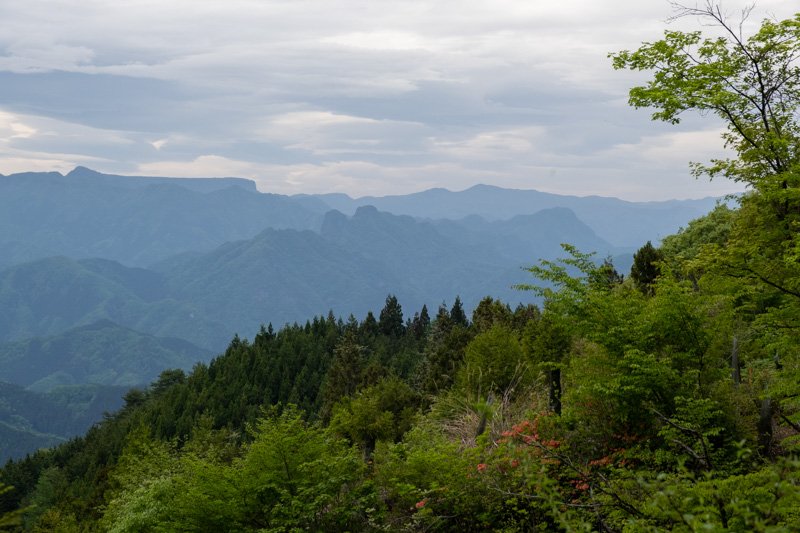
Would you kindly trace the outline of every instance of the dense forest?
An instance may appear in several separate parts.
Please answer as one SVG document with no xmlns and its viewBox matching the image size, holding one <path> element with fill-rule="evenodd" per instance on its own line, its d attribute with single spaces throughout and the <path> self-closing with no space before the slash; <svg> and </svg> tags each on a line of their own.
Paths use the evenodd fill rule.
<svg viewBox="0 0 800 533">
<path fill-rule="evenodd" d="M 794 65 L 800 45 L 800 19 L 763 22 L 759 31 L 745 41 L 712 3 L 705 9 L 686 9 L 680 14 L 703 17 L 728 34 L 707 40 L 699 33 L 666 32 L 663 40 L 612 56 L 616 68 L 654 70 L 653 81 L 630 92 L 633 106 L 655 108 L 654 118 L 676 123 L 683 110 L 717 113 L 729 126 L 724 138 L 738 157 L 693 167 L 696 174 L 734 179 L 749 185 L 735 209 L 722 205 L 655 246 L 649 241 L 636 252 L 630 275 L 621 276 L 612 264 L 565 244 L 563 259 L 530 266 L 531 284 L 517 287 L 541 296 L 543 304 L 513 308 L 493 298 L 484 298 L 468 318 L 459 299 L 432 312 L 424 307 L 408 317 L 391 293 L 379 313 L 341 319 L 331 312 L 300 324 L 264 328 L 251 340 L 234 337 L 223 354 L 190 370 L 165 370 L 149 388 L 128 391 L 123 409 L 108 415 L 84 436 L 3 466 L 0 525 L 33 532 L 348 531 L 596 531 L 607 532 L 702 531 L 800 531 L 800 358 L 800 124 L 800 70 Z"/>
</svg>

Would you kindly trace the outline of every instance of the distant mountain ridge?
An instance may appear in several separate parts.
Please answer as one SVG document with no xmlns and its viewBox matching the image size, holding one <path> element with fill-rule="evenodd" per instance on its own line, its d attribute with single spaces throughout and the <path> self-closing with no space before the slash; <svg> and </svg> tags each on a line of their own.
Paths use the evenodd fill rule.
<svg viewBox="0 0 800 533">
<path fill-rule="evenodd" d="M 0 342 L 21 341 L 31 337 L 55 334 L 104 319 L 149 335 L 181 338 L 207 349 L 220 350 L 235 333 L 252 337 L 262 324 L 272 323 L 277 326 L 329 313 L 360 316 L 380 306 L 390 292 L 412 313 L 426 304 L 432 309 L 459 296 L 469 310 L 488 294 L 509 302 L 530 300 L 530 296 L 511 289 L 511 285 L 529 282 L 529 275 L 519 268 L 564 254 L 558 243 L 570 235 L 576 236 L 585 250 L 596 250 L 604 256 L 616 250 L 566 209 L 547 210 L 539 214 L 490 223 L 476 219 L 432 223 L 379 211 L 373 206 L 362 206 L 351 218 L 335 210 L 326 214 L 319 232 L 267 228 L 251 239 L 228 242 L 208 252 L 182 254 L 148 269 L 130 267 L 105 259 L 71 259 L 63 256 L 37 260 L 0 271 Z"/>
<path fill-rule="evenodd" d="M 99 257 L 118 261 L 131 266 L 145 266 L 184 251 L 208 251 L 228 241 L 249 238 L 266 228 L 318 229 L 323 216 L 306 209 L 286 196 L 259 193 L 251 181 L 232 178 L 218 179 L 139 178 L 103 175 L 80 167 L 66 176 L 56 173 L 35 173 L 17 174 L 0 178 L 0 267 L 51 256 L 64 255 L 75 258 Z"/>
<path fill-rule="evenodd" d="M 383 211 L 426 219 L 459 219 L 476 214 L 489 221 L 507 220 L 516 215 L 533 214 L 544 209 L 560 207 L 572 210 L 579 219 L 595 231 L 598 235 L 615 246 L 640 246 L 648 240 L 655 240 L 673 233 L 689 221 L 710 211 L 719 199 L 711 197 L 695 200 L 670 200 L 654 202 L 630 202 L 611 197 L 559 195 L 532 190 L 506 189 L 488 185 L 476 185 L 465 190 L 456 192 L 438 188 L 410 194 L 379 197 L 366 196 L 354 199 L 344 194 L 296 195 L 292 198 L 314 198 L 322 201 L 325 205 L 351 215 L 358 207 L 369 204 Z M 314 208 L 314 204 L 306 202 L 307 208 Z"/>
<path fill-rule="evenodd" d="M 425 220 L 459 220 L 476 214 L 488 222 L 509 220 L 518 215 L 533 215 L 544 209 L 568 208 L 601 238 L 617 248 L 637 248 L 649 240 L 657 240 L 709 211 L 717 200 L 711 199 L 639 203 L 594 196 L 584 197 L 557 195 L 531 190 L 517 190 L 481 185 L 457 192 L 435 189 L 399 196 L 351 198 L 343 194 L 297 195 L 289 196 L 259 192 L 252 180 L 236 178 L 193 178 L 133 177 L 103 174 L 83 167 L 78 167 L 65 176 L 55 172 L 14 174 L 0 177 L 0 268 L 55 255 L 82 258 L 98 257 L 117 261 L 129 266 L 145 267 L 183 252 L 207 252 L 227 242 L 251 238 L 266 228 L 320 231 L 325 214 L 333 209 L 352 216 L 360 206 L 371 205 L 378 210 Z"/>
<path fill-rule="evenodd" d="M 176 184 L 193 191 L 203 194 L 225 189 L 235 186 L 243 189 L 249 192 L 258 193 L 256 184 L 253 180 L 242 178 L 231 177 L 211 178 L 183 178 L 139 176 L 128 176 L 105 174 L 78 165 L 73 171 L 68 173 L 65 177 L 71 180 L 89 180 L 94 183 L 100 181 L 117 186 L 133 189 L 149 185 Z"/>
</svg>

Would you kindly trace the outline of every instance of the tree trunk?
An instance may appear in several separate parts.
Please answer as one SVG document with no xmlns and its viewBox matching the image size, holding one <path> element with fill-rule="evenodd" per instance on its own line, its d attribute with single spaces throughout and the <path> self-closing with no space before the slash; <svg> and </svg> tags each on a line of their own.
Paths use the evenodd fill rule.
<svg viewBox="0 0 800 533">
<path fill-rule="evenodd" d="M 757 424 L 758 436 L 758 441 L 759 447 L 766 458 L 771 454 L 772 432 L 772 411 L 770 398 L 764 398 L 761 402 L 758 425 Z"/>
<path fill-rule="evenodd" d="M 561 403 L 561 373 L 560 369 L 551 369 L 548 376 L 549 380 L 549 406 L 551 411 L 557 415 L 561 415 L 562 408 Z"/>
<path fill-rule="evenodd" d="M 365 438 L 364 445 L 364 460 L 366 464 L 370 462 L 376 446 L 376 439 L 374 435 L 369 435 Z"/>
<path fill-rule="evenodd" d="M 738 338 L 734 334 L 733 343 L 730 368 L 731 366 L 731 377 L 734 383 L 738 386 L 741 380 L 740 371 L 739 357 L 738 344 Z"/>
</svg>

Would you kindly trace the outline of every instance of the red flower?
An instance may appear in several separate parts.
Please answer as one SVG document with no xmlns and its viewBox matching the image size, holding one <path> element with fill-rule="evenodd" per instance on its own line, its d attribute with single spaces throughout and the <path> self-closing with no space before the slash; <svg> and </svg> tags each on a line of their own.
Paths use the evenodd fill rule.
<svg viewBox="0 0 800 533">
<path fill-rule="evenodd" d="M 488 467 L 486 466 L 488 465 L 481 463 L 477 465 L 477 468 L 479 471 L 484 470 Z"/>
</svg>

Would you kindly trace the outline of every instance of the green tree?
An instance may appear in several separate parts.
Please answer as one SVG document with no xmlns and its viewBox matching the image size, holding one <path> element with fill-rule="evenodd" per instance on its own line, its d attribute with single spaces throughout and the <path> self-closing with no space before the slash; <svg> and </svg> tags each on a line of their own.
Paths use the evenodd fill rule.
<svg viewBox="0 0 800 533">
<path fill-rule="evenodd" d="M 723 136 L 725 144 L 736 152 L 738 157 L 712 161 L 710 166 L 692 163 L 695 175 L 722 176 L 748 185 L 772 201 L 775 209 L 784 216 L 788 214 L 790 205 L 795 207 L 798 199 L 792 190 L 800 186 L 798 141 L 800 131 L 796 118 L 800 107 L 800 67 L 797 60 L 800 49 L 800 13 L 793 19 L 781 21 L 764 20 L 759 30 L 747 39 L 742 35 L 740 26 L 730 22 L 717 2 L 708 1 L 704 7 L 694 8 L 679 7 L 675 17 L 699 16 L 705 24 L 721 30 L 722 36 L 704 38 L 702 32 L 665 31 L 665 39 L 644 45 L 634 52 L 624 51 L 612 55 L 614 68 L 653 71 L 653 79 L 645 85 L 631 89 L 629 102 L 635 107 L 656 108 L 652 118 L 675 124 L 680 121 L 679 114 L 689 110 L 717 114 L 728 127 Z"/>
<path fill-rule="evenodd" d="M 423 362 L 420 369 L 420 377 L 422 389 L 429 393 L 436 393 L 452 386 L 463 363 L 465 348 L 471 338 L 470 332 L 461 325 L 456 325 L 450 316 L 447 309 L 442 304 L 432 324 L 427 340 Z"/>
<path fill-rule="evenodd" d="M 415 313 L 413 320 L 411 320 L 408 326 L 414 334 L 415 339 L 420 340 L 427 334 L 431 321 L 429 313 L 426 305 L 423 305 L 422 309 L 419 313 Z"/>
<path fill-rule="evenodd" d="M 636 107 L 656 108 L 652 118 L 678 124 L 682 112 L 689 110 L 717 114 L 728 128 L 723 135 L 724 144 L 735 151 L 736 158 L 711 160 L 710 165 L 691 163 L 695 176 L 724 177 L 747 185 L 754 191 L 740 199 L 749 216 L 739 217 L 731 239 L 715 256 L 716 264 L 731 275 L 769 287 L 794 300 L 800 300 L 800 217 L 800 125 L 797 120 L 800 109 L 800 14 L 785 21 L 764 20 L 756 33 L 745 39 L 740 27 L 726 18 L 719 4 L 709 1 L 703 8 L 680 8 L 676 16 L 697 16 L 721 31 L 721 37 L 703 37 L 702 32 L 666 31 L 664 39 L 644 45 L 634 52 L 624 51 L 612 55 L 614 68 L 653 71 L 653 79 L 645 85 L 631 89 L 629 102 Z"/>
<path fill-rule="evenodd" d="M 800 122 L 800 14 L 783 21 L 765 19 L 752 35 L 744 36 L 741 24 L 729 21 L 718 2 L 708 1 L 705 6 L 694 8 L 679 7 L 675 17 L 698 16 L 704 25 L 717 31 L 717 37 L 705 37 L 702 32 L 666 31 L 662 40 L 645 44 L 637 50 L 612 54 L 614 68 L 653 71 L 652 79 L 644 85 L 631 89 L 629 102 L 632 106 L 654 108 L 653 119 L 677 124 L 683 111 L 716 114 L 725 123 L 724 144 L 735 152 L 735 157 L 690 164 L 695 176 L 724 177 L 749 186 L 749 192 L 740 197 L 740 209 L 732 221 L 728 238 L 724 243 L 706 245 L 696 263 L 711 276 L 722 276 L 736 280 L 736 297 L 731 302 L 739 316 L 754 315 L 752 331 L 757 331 L 765 348 L 763 355 L 795 353 L 800 342 Z M 791 422 L 800 412 L 796 373 L 774 370 L 775 379 L 767 378 L 786 400 L 783 405 L 794 415 L 785 415 Z M 750 15 L 752 8 L 744 11 L 743 19 Z"/>
<path fill-rule="evenodd" d="M 450 318 L 454 321 L 456 325 L 460 325 L 465 328 L 469 328 L 469 322 L 466 314 L 463 309 L 463 305 L 461 301 L 459 296 L 456 296 L 454 303 L 450 311 Z"/>
<path fill-rule="evenodd" d="M 677 233 L 664 237 L 660 249 L 665 257 L 672 260 L 691 260 L 697 257 L 705 245 L 724 245 L 729 238 L 731 229 L 731 222 L 734 212 L 726 204 L 722 203 L 715 207 L 712 211 L 705 215 L 689 222 L 687 228 L 680 228 Z"/>
<path fill-rule="evenodd" d="M 624 280 L 624 275 L 619 274 L 613 264 L 612 258 L 609 254 L 603 261 L 601 268 L 602 271 L 605 275 L 606 279 L 606 283 L 610 286 L 617 285 L 621 284 Z"/>
<path fill-rule="evenodd" d="M 161 372 L 157 381 L 152 383 L 151 386 L 152 394 L 158 396 L 174 385 L 185 383 L 186 377 L 185 372 L 181 369 L 168 369 Z"/>
<path fill-rule="evenodd" d="M 378 323 L 380 330 L 384 335 L 398 338 L 402 337 L 405 332 L 402 309 L 395 296 L 391 294 L 387 296 L 384 308 L 381 310 Z"/>
<path fill-rule="evenodd" d="M 522 376 L 526 374 L 526 367 L 522 355 L 522 349 L 518 334 L 512 330 L 507 324 L 495 323 L 477 335 L 467 346 L 465 350 L 465 365 L 460 372 L 459 381 L 463 387 L 477 386 L 480 393 L 491 391 L 501 396 L 515 387 Z"/>
<path fill-rule="evenodd" d="M 6 512 L 0 516 L 0 529 L 4 529 L 19 525 L 21 522 L 23 515 L 31 509 L 31 507 L 25 507 L 27 508 Z M 0 482 L 0 494 L 4 494 L 14 489 L 14 487 L 6 485 Z"/>
<path fill-rule="evenodd" d="M 363 356 L 364 348 L 356 343 L 356 337 L 354 333 L 348 332 L 343 337 L 340 343 L 334 350 L 334 359 L 328 372 L 327 379 L 324 386 L 323 399 L 320 417 L 326 424 L 330 419 L 333 406 L 344 397 L 349 397 L 355 394 L 362 380 Z"/>
<path fill-rule="evenodd" d="M 480 301 L 472 315 L 472 327 L 478 332 L 486 331 L 496 324 L 501 325 L 510 325 L 513 315 L 509 306 L 491 297 L 486 297 Z"/>
<path fill-rule="evenodd" d="M 663 258 L 659 250 L 648 241 L 645 245 L 640 248 L 634 255 L 634 259 L 630 275 L 634 282 L 637 288 L 645 294 L 651 294 L 653 289 L 653 285 L 656 279 L 660 274 L 660 268 L 658 264 Z"/>
<path fill-rule="evenodd" d="M 531 321 L 525 331 L 523 338 L 523 345 L 531 362 L 544 370 L 547 374 L 549 405 L 550 411 L 560 416 L 562 409 L 562 384 L 561 373 L 564 359 L 570 350 L 571 336 L 568 322 L 561 316 L 556 313 L 547 312 L 547 308 L 538 321 Z"/>
<path fill-rule="evenodd" d="M 391 375 L 381 380 L 376 384 L 362 390 L 352 397 L 343 398 L 334 408 L 330 426 L 333 431 L 346 437 L 363 448 L 365 460 L 369 460 L 379 440 L 399 441 L 403 434 L 411 428 L 421 399 L 405 382 Z"/>
</svg>

